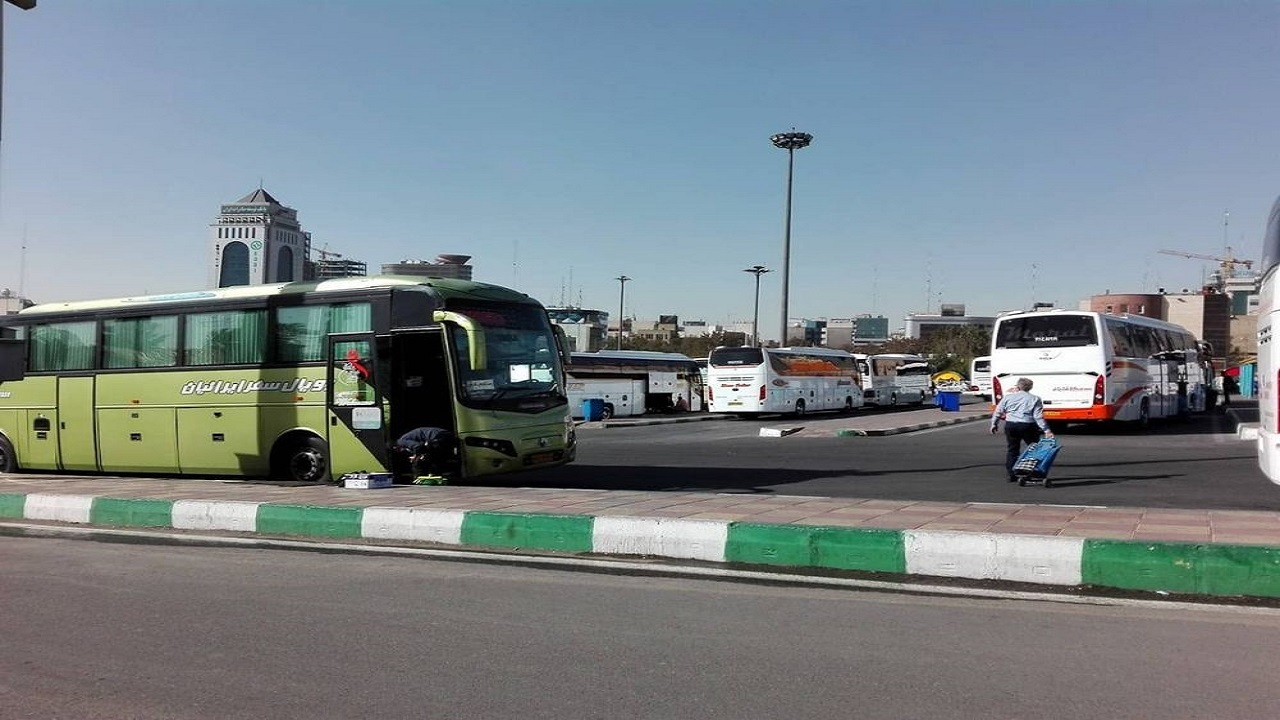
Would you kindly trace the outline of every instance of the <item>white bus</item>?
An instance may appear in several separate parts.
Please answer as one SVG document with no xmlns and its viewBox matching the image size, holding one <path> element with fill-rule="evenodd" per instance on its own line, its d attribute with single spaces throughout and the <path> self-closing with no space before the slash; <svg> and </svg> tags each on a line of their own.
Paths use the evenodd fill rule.
<svg viewBox="0 0 1280 720">
<path fill-rule="evenodd" d="M 991 356 L 980 356 L 975 358 L 970 362 L 969 388 L 965 394 L 980 396 L 979 397 L 990 400 L 992 393 Z"/>
<path fill-rule="evenodd" d="M 1280 401 L 1280 350 L 1277 346 L 1274 332 L 1277 321 L 1277 273 L 1280 266 L 1280 198 L 1271 209 L 1264 237 L 1260 268 L 1261 278 L 1257 328 L 1257 365 L 1255 377 L 1258 389 L 1259 426 L 1257 442 L 1258 462 L 1263 473 L 1273 482 L 1280 484 Z"/>
<path fill-rule="evenodd" d="M 895 353 L 873 354 L 854 354 L 861 377 L 865 403 L 877 406 L 895 406 L 901 404 L 923 404 L 928 396 L 931 374 L 926 360 L 920 355 Z"/>
<path fill-rule="evenodd" d="M 648 412 L 699 411 L 703 408 L 702 369 L 694 359 L 679 353 L 640 351 L 601 351 L 591 353 L 571 352 L 567 367 L 567 393 L 572 417 L 582 417 L 584 413 L 582 400 L 598 397 L 604 401 L 604 418 L 642 415 Z"/>
<path fill-rule="evenodd" d="M 853 354 L 840 350 L 802 347 L 792 348 L 718 347 L 708 357 L 708 394 L 710 411 L 743 415 L 769 413 L 790 413 L 801 415 L 811 411 L 834 410 L 850 411 L 863 405 L 863 397 L 859 375 Z"/>
<path fill-rule="evenodd" d="M 998 317 L 993 330 L 991 355 L 992 397 L 997 402 L 1023 376 L 1035 382 L 1033 392 L 1043 399 L 1046 420 L 1057 423 L 1121 421 L 1144 427 L 1154 418 L 1180 417 L 1206 410 L 1207 384 L 1212 378 L 1211 366 L 1201 352 L 1203 347 L 1188 330 L 1178 325 L 1141 316 L 1058 309 L 1007 313 Z"/>
</svg>

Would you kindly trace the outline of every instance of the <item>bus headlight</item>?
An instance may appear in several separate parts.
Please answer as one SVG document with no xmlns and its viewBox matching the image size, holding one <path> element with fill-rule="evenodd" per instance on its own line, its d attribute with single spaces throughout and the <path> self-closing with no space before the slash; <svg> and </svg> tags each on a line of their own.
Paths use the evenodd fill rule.
<svg viewBox="0 0 1280 720">
<path fill-rule="evenodd" d="M 504 455 L 511 457 L 517 457 L 517 452 L 512 442 L 507 440 L 478 437 L 466 437 L 465 445 L 469 447 L 476 447 L 495 451 Z"/>
</svg>

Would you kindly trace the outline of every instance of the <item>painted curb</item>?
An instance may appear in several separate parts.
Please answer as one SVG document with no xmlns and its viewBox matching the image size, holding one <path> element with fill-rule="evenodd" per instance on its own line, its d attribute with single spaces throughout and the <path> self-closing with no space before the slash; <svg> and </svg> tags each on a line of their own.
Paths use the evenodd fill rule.
<svg viewBox="0 0 1280 720">
<path fill-rule="evenodd" d="M 0 518 L 114 527 L 217 530 L 278 536 L 422 542 L 443 545 L 542 552 L 651 557 L 751 565 L 1003 581 L 1068 587 L 1081 585 L 1117 589 L 1217 596 L 1280 597 L 1280 547 L 1123 541 L 1046 536 L 794 525 L 647 517 L 624 517 L 450 510 L 394 507 L 336 507 L 267 503 L 32 494 L 0 494 Z"/>
<path fill-rule="evenodd" d="M 971 422 L 988 419 L 988 415 L 974 415 L 970 416 L 952 418 L 924 423 L 881 429 L 843 429 L 835 431 L 835 435 L 839 437 L 870 437 L 887 436 Z"/>
</svg>

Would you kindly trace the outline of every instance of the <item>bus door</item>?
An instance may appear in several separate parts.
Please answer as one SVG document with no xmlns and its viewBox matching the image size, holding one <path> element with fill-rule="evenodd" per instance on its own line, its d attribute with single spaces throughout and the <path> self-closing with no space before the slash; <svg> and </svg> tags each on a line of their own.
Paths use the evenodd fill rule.
<svg viewBox="0 0 1280 720">
<path fill-rule="evenodd" d="M 388 438 L 384 409 L 383 379 L 377 376 L 378 361 L 375 336 L 371 333 L 343 333 L 329 335 L 326 393 L 328 412 L 327 441 L 329 445 L 331 462 L 336 458 L 358 458 L 372 456 L 385 467 L 389 467 L 389 444 L 395 438 Z M 335 467 L 334 471 L 343 471 L 345 467 Z M 353 469 L 376 470 L 371 467 Z"/>
<path fill-rule="evenodd" d="M 391 338 L 390 367 L 390 381 L 386 384 L 391 413 L 391 441 L 418 427 L 437 427 L 456 433 L 455 406 L 442 330 L 415 330 L 393 334 Z"/>
<path fill-rule="evenodd" d="M 95 416 L 95 378 L 91 376 L 63 377 L 58 379 L 58 412 L 56 437 L 61 459 L 60 466 L 62 470 L 83 471 L 94 471 L 99 470 Z"/>
</svg>

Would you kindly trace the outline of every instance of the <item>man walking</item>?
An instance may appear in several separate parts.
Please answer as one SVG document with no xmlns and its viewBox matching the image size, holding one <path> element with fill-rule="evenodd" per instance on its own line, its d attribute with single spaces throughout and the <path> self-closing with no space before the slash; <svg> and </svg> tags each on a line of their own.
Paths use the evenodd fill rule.
<svg viewBox="0 0 1280 720">
<path fill-rule="evenodd" d="M 993 435 L 998 432 L 1000 423 L 1003 419 L 1007 446 L 1005 467 L 1008 481 L 1013 482 L 1017 480 L 1013 472 L 1014 466 L 1022 451 L 1023 442 L 1029 445 L 1039 441 L 1042 432 L 1045 437 L 1052 438 L 1054 435 L 1044 417 L 1043 404 L 1042 399 L 1030 392 L 1033 386 L 1033 381 L 1026 377 L 1017 379 L 1016 389 L 1003 397 L 997 405 L 992 415 L 990 431 Z"/>
</svg>

